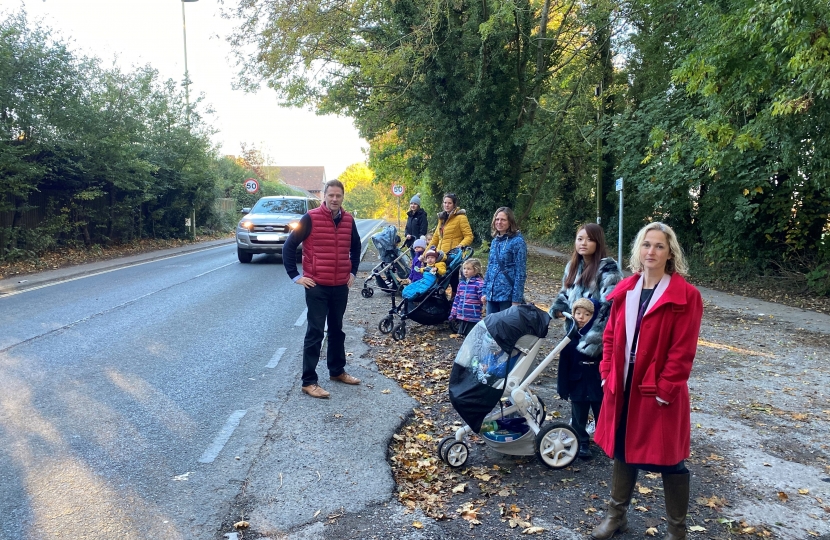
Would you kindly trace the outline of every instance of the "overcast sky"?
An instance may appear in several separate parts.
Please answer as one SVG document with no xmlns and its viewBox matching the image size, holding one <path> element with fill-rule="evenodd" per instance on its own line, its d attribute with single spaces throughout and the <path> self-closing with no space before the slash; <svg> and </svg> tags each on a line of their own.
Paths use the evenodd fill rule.
<svg viewBox="0 0 830 540">
<path fill-rule="evenodd" d="M 366 160 L 361 150 L 369 145 L 360 138 L 350 118 L 320 117 L 308 111 L 278 107 L 275 94 L 266 88 L 253 95 L 231 89 L 236 72 L 229 61 L 230 49 L 224 39 L 229 32 L 231 23 L 220 18 L 218 0 L 199 0 L 185 4 L 187 39 L 187 61 L 191 79 L 190 94 L 192 100 L 201 93 L 216 111 L 213 124 L 220 132 L 215 140 L 226 154 L 239 154 L 241 142 L 263 150 L 272 159 L 270 164 L 286 166 L 325 166 L 328 179 L 337 178 L 348 165 Z M 16 11 L 24 5 L 31 23 L 41 20 L 73 42 L 73 49 L 108 60 L 115 60 L 125 71 L 136 65 L 150 64 L 158 70 L 163 79 L 172 78 L 181 81 L 184 77 L 184 56 L 182 4 L 179 0 L 0 0 L 0 12 Z"/>
</svg>

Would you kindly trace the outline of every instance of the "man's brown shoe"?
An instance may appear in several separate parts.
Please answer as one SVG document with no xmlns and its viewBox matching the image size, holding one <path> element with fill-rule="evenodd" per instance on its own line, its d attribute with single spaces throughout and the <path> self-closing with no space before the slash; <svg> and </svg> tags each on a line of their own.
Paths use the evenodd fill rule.
<svg viewBox="0 0 830 540">
<path fill-rule="evenodd" d="M 302 392 L 312 397 L 324 399 L 329 398 L 330 393 L 325 390 L 316 384 L 310 384 L 312 385 L 302 386 Z"/>
<path fill-rule="evenodd" d="M 352 376 L 345 372 L 340 375 L 336 376 L 330 376 L 330 380 L 342 382 L 346 384 L 353 385 L 358 385 L 361 381 L 355 377 Z"/>
</svg>

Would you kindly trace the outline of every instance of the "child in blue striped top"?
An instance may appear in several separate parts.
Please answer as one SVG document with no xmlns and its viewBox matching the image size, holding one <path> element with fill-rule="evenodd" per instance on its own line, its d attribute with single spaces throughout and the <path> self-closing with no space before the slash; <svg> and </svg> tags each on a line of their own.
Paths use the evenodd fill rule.
<svg viewBox="0 0 830 540">
<path fill-rule="evenodd" d="M 482 299 L 484 283 L 482 276 L 482 265 L 478 259 L 471 258 L 463 263 L 462 268 L 464 279 L 460 281 L 456 296 L 448 320 L 459 320 L 458 333 L 466 337 L 475 324 L 482 319 Z"/>
</svg>

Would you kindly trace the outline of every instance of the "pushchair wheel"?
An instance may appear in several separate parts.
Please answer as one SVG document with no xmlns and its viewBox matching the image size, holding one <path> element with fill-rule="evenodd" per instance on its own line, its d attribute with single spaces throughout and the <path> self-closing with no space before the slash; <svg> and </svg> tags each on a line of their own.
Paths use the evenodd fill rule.
<svg viewBox="0 0 830 540">
<path fill-rule="evenodd" d="M 546 407 L 544 402 L 541 397 L 534 395 L 533 404 L 531 411 L 538 426 L 542 426 L 546 418 Z"/>
<path fill-rule="evenodd" d="M 457 441 L 450 444 L 446 447 L 445 454 L 446 455 L 445 460 L 451 468 L 457 468 L 462 467 L 466 463 L 469 456 L 469 447 L 463 441 Z"/>
<path fill-rule="evenodd" d="M 393 329 L 394 324 L 394 320 L 392 315 L 388 315 L 381 320 L 378 325 L 379 331 L 384 334 L 389 334 Z"/>
<path fill-rule="evenodd" d="M 399 341 L 405 339 L 406 335 L 406 325 L 402 322 L 396 326 L 393 331 L 392 336 L 394 340 Z"/>
<path fill-rule="evenodd" d="M 446 451 L 448 448 L 447 444 L 455 440 L 456 437 L 450 436 L 444 438 L 438 443 L 437 447 L 437 451 L 438 455 L 442 461 L 447 462 Z"/>
<path fill-rule="evenodd" d="M 373 288 L 369 287 L 362 289 L 361 294 L 364 298 L 370 298 L 372 297 L 374 292 Z"/>
<path fill-rule="evenodd" d="M 561 469 L 571 464 L 577 457 L 579 446 L 577 435 L 572 427 L 564 423 L 553 423 L 540 430 L 536 437 L 536 456 L 544 465 L 552 469 Z"/>
</svg>

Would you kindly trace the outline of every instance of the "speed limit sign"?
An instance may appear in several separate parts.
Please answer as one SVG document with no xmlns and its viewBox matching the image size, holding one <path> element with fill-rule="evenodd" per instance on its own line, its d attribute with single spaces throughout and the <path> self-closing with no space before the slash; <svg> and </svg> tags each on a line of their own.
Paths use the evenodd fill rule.
<svg viewBox="0 0 830 540">
<path fill-rule="evenodd" d="M 259 188 L 259 185 L 257 180 L 253 178 L 247 178 L 244 183 L 245 188 L 248 193 L 253 194 L 257 192 Z"/>
<path fill-rule="evenodd" d="M 393 186 L 392 184 L 392 192 L 395 196 L 399 197 L 403 195 L 405 188 L 403 185 L 398 184 L 394 184 Z"/>
</svg>

